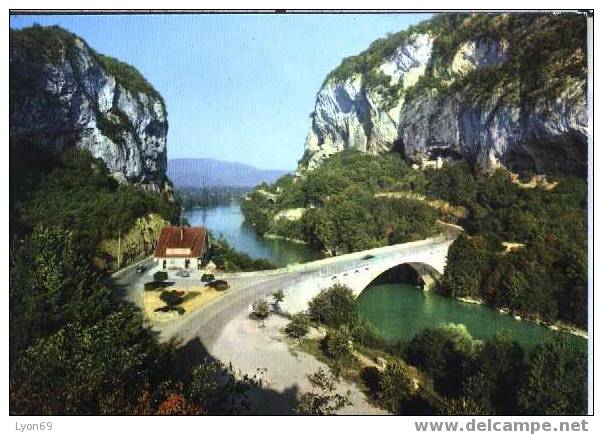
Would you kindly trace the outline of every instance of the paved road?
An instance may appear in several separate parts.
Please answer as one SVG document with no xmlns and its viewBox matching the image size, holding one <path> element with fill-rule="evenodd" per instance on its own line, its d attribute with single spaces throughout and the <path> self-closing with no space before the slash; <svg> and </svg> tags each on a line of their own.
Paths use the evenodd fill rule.
<svg viewBox="0 0 603 435">
<path fill-rule="evenodd" d="M 151 256 L 139 262 L 135 263 L 120 270 L 112 275 L 112 287 L 116 296 L 123 300 L 134 304 L 142 308 L 143 307 L 142 292 L 145 282 L 151 281 L 155 265 Z M 145 268 L 144 273 L 137 273 L 135 267 L 142 264 Z"/>
<path fill-rule="evenodd" d="M 176 336 L 185 342 L 198 337 L 207 349 L 210 351 L 220 333 L 232 319 L 242 312 L 246 312 L 255 301 L 263 297 L 267 297 L 277 290 L 285 288 L 302 280 L 309 272 L 298 272 L 290 274 L 285 273 L 271 277 L 267 279 L 260 276 L 254 277 L 235 277 L 228 279 L 233 289 L 228 291 L 221 297 L 216 299 L 196 312 L 185 315 L 182 319 L 167 323 L 157 324 L 152 328 L 160 332 L 161 338 L 165 340 Z"/>
<path fill-rule="evenodd" d="M 232 288 L 223 295 L 197 311 L 185 315 L 180 319 L 167 323 L 156 324 L 152 327 L 160 333 L 160 337 L 165 340 L 176 336 L 185 342 L 198 337 L 206 348 L 210 349 L 222 329 L 238 314 L 249 309 L 253 302 L 280 289 L 284 289 L 312 276 L 325 276 L 360 267 L 359 265 L 370 267 L 372 262 L 378 262 L 394 253 L 407 249 L 425 249 L 432 245 L 442 244 L 443 238 L 428 240 L 386 247 L 290 266 L 278 270 L 217 275 L 216 278 L 227 280 Z M 143 306 L 142 297 L 144 283 L 153 279 L 152 275 L 158 268 L 150 258 L 141 262 L 148 269 L 142 274 L 137 274 L 133 265 L 114 274 L 114 281 L 122 290 L 124 299 L 141 307 Z M 200 272 L 194 271 L 190 278 L 178 278 L 173 271 L 168 271 L 169 275 L 168 281 L 174 282 L 177 287 L 199 286 Z M 364 259 L 370 253 L 371 259 Z"/>
</svg>

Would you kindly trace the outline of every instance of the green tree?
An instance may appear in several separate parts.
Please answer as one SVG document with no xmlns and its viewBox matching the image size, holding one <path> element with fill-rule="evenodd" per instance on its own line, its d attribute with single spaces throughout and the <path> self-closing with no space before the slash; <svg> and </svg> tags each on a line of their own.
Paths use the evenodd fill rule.
<svg viewBox="0 0 603 435">
<path fill-rule="evenodd" d="M 258 380 L 247 376 L 237 379 L 232 371 L 219 361 L 206 359 L 193 368 L 185 390 L 185 395 L 190 402 L 200 404 L 209 415 L 230 415 L 235 414 L 248 407 L 248 395 L 260 386 Z"/>
<path fill-rule="evenodd" d="M 482 410 L 499 415 L 513 415 L 517 413 L 517 397 L 518 387 L 521 383 L 525 374 L 524 349 L 515 341 L 511 341 L 507 336 L 498 334 L 486 341 L 476 357 L 476 372 L 469 377 L 463 385 L 464 395 L 471 398 Z"/>
<path fill-rule="evenodd" d="M 312 320 L 318 322 L 323 323 L 329 326 L 337 327 L 345 324 L 349 325 L 353 323 L 357 317 L 357 305 L 355 297 L 351 289 L 345 285 L 335 284 L 332 286 L 323 290 L 309 302 L 308 312 Z"/>
<path fill-rule="evenodd" d="M 87 325 L 96 322 L 109 313 L 113 307 L 110 301 L 110 291 L 102 286 L 97 276 L 88 265 L 88 260 L 77 251 L 73 232 L 56 228 L 39 227 L 21 241 L 13 243 L 10 258 L 10 281 L 9 300 L 11 349 L 18 353 L 43 335 L 58 331 L 65 323 L 76 322 Z"/>
<path fill-rule="evenodd" d="M 274 306 L 276 310 L 278 310 L 280 305 L 280 303 L 282 303 L 285 297 L 283 290 L 281 290 L 279 289 L 272 294 L 272 297 L 274 302 Z"/>
<path fill-rule="evenodd" d="M 336 393 L 337 381 L 337 377 L 332 373 L 327 373 L 320 367 L 315 373 L 308 375 L 308 379 L 312 387 L 312 391 L 306 392 L 300 396 L 296 409 L 297 414 L 304 415 L 333 415 L 338 410 L 346 406 L 352 405 L 350 398 L 351 393 L 348 390 L 344 395 Z"/>
<path fill-rule="evenodd" d="M 262 299 L 257 301 L 252 304 L 252 311 L 250 315 L 251 318 L 256 320 L 263 321 L 268 318 L 271 314 L 271 310 L 269 304 L 265 299 Z"/>
<path fill-rule="evenodd" d="M 573 348 L 567 338 L 560 337 L 537 347 L 530 355 L 527 378 L 519 393 L 518 401 L 519 411 L 524 414 L 533 415 L 586 415 L 588 406 L 587 391 L 587 367 L 588 361 L 585 347 Z"/>
<path fill-rule="evenodd" d="M 411 340 L 406 347 L 405 352 L 409 363 L 417 366 L 433 378 L 436 389 L 445 396 L 453 396 L 461 394 L 464 380 L 473 372 L 474 361 L 480 342 L 474 339 L 463 325 L 450 324 L 442 327 L 424 329 Z"/>
<path fill-rule="evenodd" d="M 479 236 L 469 237 L 462 233 L 453 243 L 448 251 L 447 261 L 441 286 L 447 294 L 454 297 L 463 296 L 467 296 L 477 298 L 481 296 L 482 283 L 489 266 L 489 260 L 490 256 L 486 240 Z"/>
<path fill-rule="evenodd" d="M 332 359 L 334 361 L 336 369 L 335 373 L 339 374 L 343 365 L 348 362 L 354 360 L 352 336 L 347 326 L 343 325 L 336 329 L 328 331 L 321 341 L 321 347 L 325 355 Z"/>
<path fill-rule="evenodd" d="M 378 399 L 385 407 L 389 411 L 395 414 L 405 414 L 405 404 L 410 401 L 414 391 L 412 378 L 407 369 L 404 365 L 398 362 L 390 362 L 380 376 L 379 381 L 380 390 Z"/>
<path fill-rule="evenodd" d="M 156 376 L 169 357 L 157 343 L 150 331 L 142 327 L 142 316 L 134 310 L 121 309 L 89 327 L 78 323 L 69 323 L 56 332 L 39 339 L 26 350 L 15 366 L 10 385 L 11 412 L 18 414 L 69 415 L 121 414 L 139 399 L 147 384 L 157 382 Z"/>
<path fill-rule="evenodd" d="M 305 336 L 308 332 L 310 324 L 310 320 L 308 315 L 304 313 L 298 313 L 293 315 L 290 322 L 286 326 L 284 330 L 285 333 L 288 337 L 296 339 L 300 339 Z"/>
</svg>

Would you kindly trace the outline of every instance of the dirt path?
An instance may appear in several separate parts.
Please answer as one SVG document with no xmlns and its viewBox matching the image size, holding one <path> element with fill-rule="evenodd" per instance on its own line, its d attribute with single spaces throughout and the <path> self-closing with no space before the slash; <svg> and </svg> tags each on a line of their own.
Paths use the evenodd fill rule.
<svg viewBox="0 0 603 435">
<path fill-rule="evenodd" d="M 251 398 L 252 409 L 261 414 L 287 414 L 291 412 L 295 402 L 295 396 L 310 390 L 311 386 L 306 375 L 315 372 L 319 367 L 328 370 L 327 366 L 312 356 L 303 352 L 293 352 L 280 331 L 288 323 L 287 319 L 277 316 L 272 316 L 264 322 L 264 326 L 257 322 L 249 319 L 247 311 L 233 319 L 223 330 L 213 346 L 209 350 L 213 356 L 228 364 L 241 373 L 256 375 L 261 379 L 264 388 L 277 392 L 281 402 L 274 400 L 267 404 L 264 396 Z M 350 390 L 352 405 L 342 409 L 337 413 L 345 415 L 364 415 L 387 414 L 387 412 L 370 404 L 363 393 L 355 385 L 342 380 L 337 390 L 341 395 Z"/>
</svg>

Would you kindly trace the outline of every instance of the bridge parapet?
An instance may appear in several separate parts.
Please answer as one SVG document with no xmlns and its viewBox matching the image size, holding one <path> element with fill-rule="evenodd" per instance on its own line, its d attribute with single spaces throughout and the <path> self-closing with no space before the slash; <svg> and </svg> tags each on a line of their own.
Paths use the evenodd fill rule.
<svg viewBox="0 0 603 435">
<path fill-rule="evenodd" d="M 285 299 L 281 306 L 286 312 L 294 313 L 306 310 L 309 301 L 323 289 L 327 288 L 336 283 L 349 286 L 357 297 L 370 283 L 387 270 L 402 264 L 408 264 L 416 270 L 420 275 L 438 276 L 443 274 L 448 250 L 454 239 L 441 237 L 421 241 L 375 249 L 305 264 L 295 268 L 296 272 L 307 272 L 308 276 L 297 284 L 285 290 Z"/>
</svg>

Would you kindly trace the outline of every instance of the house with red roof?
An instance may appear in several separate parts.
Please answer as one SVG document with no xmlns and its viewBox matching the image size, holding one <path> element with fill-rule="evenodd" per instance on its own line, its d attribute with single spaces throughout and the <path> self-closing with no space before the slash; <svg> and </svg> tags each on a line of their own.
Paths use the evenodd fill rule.
<svg viewBox="0 0 603 435">
<path fill-rule="evenodd" d="M 170 227 L 163 228 L 155 248 L 154 255 L 155 262 L 160 264 L 162 269 L 188 269 L 195 268 L 200 269 L 204 267 L 209 260 L 210 245 L 207 230 L 203 227 Z"/>
</svg>

